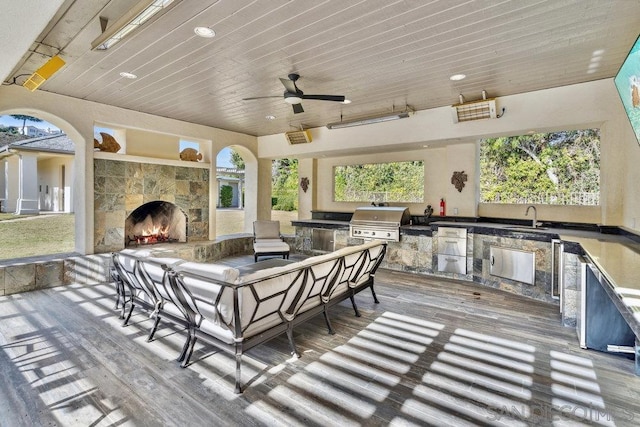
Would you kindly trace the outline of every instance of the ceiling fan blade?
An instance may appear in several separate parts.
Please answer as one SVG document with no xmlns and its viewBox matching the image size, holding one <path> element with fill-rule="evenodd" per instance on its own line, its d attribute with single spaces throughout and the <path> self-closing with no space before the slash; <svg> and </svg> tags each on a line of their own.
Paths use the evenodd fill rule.
<svg viewBox="0 0 640 427">
<path fill-rule="evenodd" d="M 296 114 L 304 112 L 304 110 L 301 104 L 297 103 L 299 104 L 292 104 L 293 110 L 295 115 Z"/>
<path fill-rule="evenodd" d="M 343 102 L 345 100 L 345 96 L 331 95 L 308 95 L 304 94 L 306 95 L 302 95 L 302 99 L 318 100 L 329 101 Z"/>
<path fill-rule="evenodd" d="M 280 78 L 280 80 L 287 91 L 291 93 L 298 93 L 299 91 L 297 87 L 296 86 L 294 81 L 288 79 Z"/>
<path fill-rule="evenodd" d="M 282 95 L 276 95 L 272 96 L 268 96 L 256 97 L 242 98 L 242 100 L 255 100 L 259 99 L 276 98 L 282 98 Z"/>
</svg>

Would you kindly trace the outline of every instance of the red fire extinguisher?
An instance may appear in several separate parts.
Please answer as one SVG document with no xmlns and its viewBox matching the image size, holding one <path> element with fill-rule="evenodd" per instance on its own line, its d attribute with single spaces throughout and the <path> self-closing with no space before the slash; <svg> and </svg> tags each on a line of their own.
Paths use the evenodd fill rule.
<svg viewBox="0 0 640 427">
<path fill-rule="evenodd" d="M 445 200 L 442 198 L 441 197 L 440 204 L 440 216 L 445 216 Z"/>
</svg>

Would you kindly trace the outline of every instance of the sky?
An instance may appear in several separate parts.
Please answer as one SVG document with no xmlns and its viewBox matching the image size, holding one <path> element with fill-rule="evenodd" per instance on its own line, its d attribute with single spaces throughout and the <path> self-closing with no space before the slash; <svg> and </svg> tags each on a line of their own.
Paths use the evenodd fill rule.
<svg viewBox="0 0 640 427">
<path fill-rule="evenodd" d="M 231 156 L 231 149 L 227 147 L 224 147 L 219 153 L 217 157 L 217 167 L 233 167 L 233 165 L 230 160 Z"/>
<path fill-rule="evenodd" d="M 16 126 L 21 127 L 24 121 L 15 119 L 9 115 L 0 116 L 0 124 L 4 126 Z M 27 126 L 31 125 L 43 129 L 59 130 L 58 128 L 50 123 L 45 121 L 39 122 L 31 122 L 27 121 L 26 124 Z"/>
<path fill-rule="evenodd" d="M 234 167 L 230 160 L 231 156 L 231 148 L 223 148 L 217 156 L 217 167 Z M 22 126 L 22 120 L 15 119 L 9 115 L 2 115 L 0 118 L 0 125 L 7 126 Z M 31 122 L 27 121 L 26 125 L 32 125 L 38 128 L 44 129 L 59 130 L 57 127 L 45 121 L 41 122 Z M 109 133 L 109 129 L 99 128 L 94 129 L 97 133 L 101 131 Z M 186 147 L 190 144 L 185 141 L 186 145 L 181 145 L 181 149 Z"/>
</svg>

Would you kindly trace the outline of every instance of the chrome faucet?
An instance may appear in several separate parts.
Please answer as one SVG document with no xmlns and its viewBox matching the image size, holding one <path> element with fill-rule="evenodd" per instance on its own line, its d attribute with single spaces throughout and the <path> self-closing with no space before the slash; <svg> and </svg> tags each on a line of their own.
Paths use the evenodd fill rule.
<svg viewBox="0 0 640 427">
<path fill-rule="evenodd" d="M 532 222 L 532 227 L 535 228 L 537 227 L 537 210 L 535 206 L 531 205 L 527 207 L 526 211 L 525 216 L 528 216 L 529 211 L 532 207 L 533 208 L 534 214 Z"/>
</svg>

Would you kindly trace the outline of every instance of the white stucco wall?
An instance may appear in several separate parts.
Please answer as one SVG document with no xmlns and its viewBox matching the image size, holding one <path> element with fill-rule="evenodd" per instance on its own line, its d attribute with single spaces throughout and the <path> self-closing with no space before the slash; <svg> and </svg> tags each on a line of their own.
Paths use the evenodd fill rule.
<svg viewBox="0 0 640 427">
<path fill-rule="evenodd" d="M 388 161 L 404 156 L 412 160 L 424 158 L 423 150 L 429 153 L 428 157 L 434 160 L 427 169 L 425 179 L 426 203 L 434 205 L 444 195 L 447 199 L 447 213 L 451 215 L 453 207 L 459 206 L 459 214 L 501 217 L 525 218 L 522 205 L 480 205 L 475 209 L 478 187 L 477 171 L 470 172 L 477 164 L 477 151 L 474 145 L 479 138 L 523 134 L 531 130 L 539 132 L 596 127 L 601 128 L 601 207 L 571 207 L 545 206 L 539 209 L 539 217 L 549 220 L 585 222 L 624 226 L 640 229 L 640 197 L 635 190 L 635 184 L 640 178 L 640 170 L 637 166 L 640 155 L 640 147 L 634 137 L 611 79 L 497 98 L 498 109 L 507 108 L 501 119 L 490 119 L 454 124 L 451 119 L 450 106 L 417 112 L 413 117 L 396 121 L 337 130 L 330 130 L 324 127 L 311 129 L 313 143 L 290 146 L 282 135 L 259 137 L 259 157 L 318 157 L 318 184 L 320 188 L 315 210 L 351 211 L 354 205 L 333 203 L 331 194 L 332 188 L 331 169 L 334 164 L 369 162 L 373 159 Z M 453 170 L 469 170 L 469 181 L 462 193 L 458 194 L 449 181 Z M 413 214 L 422 212 L 423 206 L 409 205 Z M 441 148 L 441 144 L 454 144 L 445 149 Z M 395 152 L 391 157 L 387 152 L 391 150 Z M 363 156 L 355 153 L 368 153 Z"/>
<path fill-rule="evenodd" d="M 216 153 L 225 147 L 233 145 L 245 147 L 244 159 L 249 158 L 248 165 L 256 164 L 257 148 L 257 139 L 253 136 L 150 115 L 138 112 L 54 94 L 43 91 L 30 92 L 20 86 L 1 86 L 0 91 L 0 114 L 26 114 L 46 120 L 63 130 L 75 144 L 76 154 L 74 161 L 74 196 L 76 219 L 75 223 L 76 251 L 85 254 L 93 253 L 93 214 L 94 210 L 93 177 L 93 132 L 95 123 L 126 129 L 144 129 L 163 134 L 210 142 L 209 152 Z M 270 180 L 259 181 L 255 179 L 251 182 L 258 194 L 265 192 L 270 195 Z M 245 220 L 257 217 L 257 203 L 246 203 Z M 210 237 L 215 239 L 215 197 L 213 197 L 213 206 L 210 210 Z M 215 159 L 210 166 L 211 177 L 215 177 Z M 215 179 L 211 179 L 212 185 L 211 193 L 216 190 Z M 247 230 L 250 226 L 245 225 Z"/>
<path fill-rule="evenodd" d="M 40 210 L 62 212 L 70 212 L 72 205 L 72 199 L 73 195 L 70 190 L 70 183 L 72 182 L 73 160 L 73 156 L 60 156 L 38 161 L 38 186 L 40 206 Z M 62 188 L 62 165 L 65 169 L 65 189 Z M 62 194 L 64 189 L 64 206 Z"/>
</svg>

